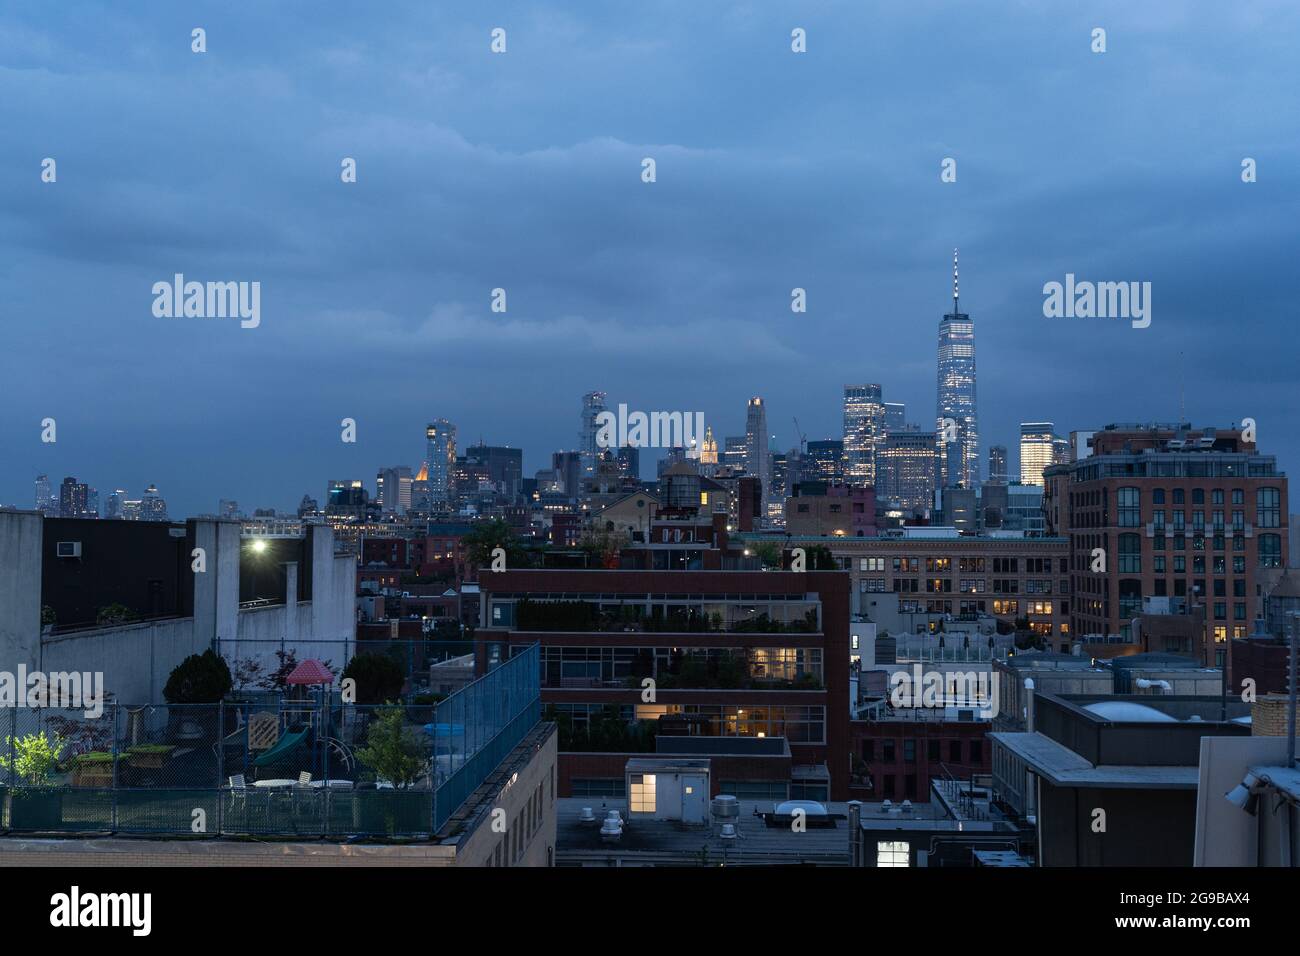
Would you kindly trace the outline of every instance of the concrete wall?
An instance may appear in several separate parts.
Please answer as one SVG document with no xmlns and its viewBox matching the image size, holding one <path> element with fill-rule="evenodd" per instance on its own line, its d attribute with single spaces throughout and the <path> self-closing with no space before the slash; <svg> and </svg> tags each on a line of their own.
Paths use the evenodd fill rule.
<svg viewBox="0 0 1300 956">
<path fill-rule="evenodd" d="M 534 752 L 525 752 L 530 737 L 497 770 L 508 781 L 511 774 L 518 773 L 518 778 L 483 802 L 483 809 L 474 822 L 467 827 L 468 836 L 457 847 L 457 866 L 494 866 L 545 867 L 553 864 L 556 841 L 556 770 L 558 735 L 553 726 L 542 724 L 539 728 L 546 738 Z M 493 810 L 498 808 L 504 811 L 505 832 L 493 828 Z M 530 803 L 536 809 L 530 817 Z"/>
<path fill-rule="evenodd" d="M 45 637 L 42 642 L 40 669 L 47 672 L 68 671 L 103 672 L 105 691 L 116 695 L 119 702 L 131 704 L 161 702 L 163 689 L 172 670 L 186 657 L 206 650 L 211 645 L 196 633 L 195 620 L 190 618 L 175 618 Z"/>
<path fill-rule="evenodd" d="M 1265 798 L 1261 798 L 1259 811 L 1253 816 L 1228 802 L 1224 796 L 1242 782 L 1251 766 L 1283 766 L 1286 760 L 1286 737 L 1206 737 L 1201 738 L 1201 744 L 1196 812 L 1194 866 L 1251 867 L 1260 865 L 1260 844 L 1264 851 L 1263 865 L 1279 866 L 1285 808 L 1272 812 L 1273 806 L 1265 806 Z M 1293 843 L 1300 842 L 1300 827 L 1291 834 Z M 1300 847 L 1296 847 L 1291 858 L 1300 861 Z"/>
<path fill-rule="evenodd" d="M 39 666 L 43 516 L 36 512 L 18 512 L 2 511 L 0 515 L 0 670 L 15 672 L 21 663 L 33 670 Z"/>
</svg>

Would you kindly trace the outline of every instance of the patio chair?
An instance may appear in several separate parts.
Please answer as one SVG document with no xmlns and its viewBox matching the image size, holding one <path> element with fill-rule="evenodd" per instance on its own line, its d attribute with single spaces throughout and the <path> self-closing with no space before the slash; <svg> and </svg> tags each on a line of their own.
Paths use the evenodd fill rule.
<svg viewBox="0 0 1300 956">
<path fill-rule="evenodd" d="M 237 808 L 246 812 L 247 808 L 247 797 L 249 790 L 243 773 L 228 777 L 229 788 L 231 793 L 231 803 L 232 809 Z"/>
<path fill-rule="evenodd" d="M 310 787 L 312 778 L 310 771 L 302 771 L 298 774 L 297 785 L 298 788 Z"/>
</svg>

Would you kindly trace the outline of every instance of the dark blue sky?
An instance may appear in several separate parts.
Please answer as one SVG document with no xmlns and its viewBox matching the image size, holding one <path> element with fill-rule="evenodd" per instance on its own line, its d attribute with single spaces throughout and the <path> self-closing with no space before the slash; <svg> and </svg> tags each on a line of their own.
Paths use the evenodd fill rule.
<svg viewBox="0 0 1300 956">
<path fill-rule="evenodd" d="M 948 307 L 951 248 L 961 247 L 963 308 L 976 320 L 982 445 L 1015 443 L 1020 420 L 1055 420 L 1061 433 L 1115 421 L 1176 419 L 1183 357 L 1188 418 L 1201 425 L 1257 419 L 1261 446 L 1290 467 L 1300 447 L 1295 394 L 1296 263 L 1300 196 L 1300 13 L 1291 2 L 939 4 L 935 3 L 417 3 L 135 3 L 9 4 L 0 16 L 0 388 L 0 502 L 31 507 L 34 475 L 76 475 L 102 491 L 157 483 L 176 514 L 213 511 L 219 497 L 289 509 L 332 477 L 373 478 L 378 465 L 420 464 L 424 422 L 447 416 L 467 439 L 524 447 L 527 474 L 576 441 L 580 393 L 597 387 L 641 410 L 702 410 L 718 435 L 743 433 L 746 398 L 763 394 L 780 446 L 794 445 L 793 415 L 810 438 L 839 437 L 841 384 L 876 381 L 919 422 L 933 424 L 937 321 Z M 261 281 L 262 325 L 153 317 L 151 286 L 178 271 L 192 279 Z M 1153 324 L 1042 317 L 1042 285 L 1070 273 L 1093 280 L 1153 282 Z M 793 286 L 808 289 L 807 315 L 789 312 Z M 343 156 L 358 159 L 358 183 L 339 182 Z M 359 421 L 355 446 L 338 440 L 343 416 Z M 791 28 L 807 29 L 808 54 L 790 52 Z M 492 288 L 508 290 L 508 314 L 489 311 Z M 491 55 L 489 32 L 506 28 L 508 53 Z M 58 443 L 41 444 L 39 422 L 57 419 Z M 658 183 L 640 182 L 642 157 L 657 159 Z M 208 53 L 189 52 L 194 26 L 207 29 Z M 957 158 L 958 182 L 940 183 L 940 161 Z M 57 159 L 58 183 L 40 183 L 40 161 Z M 1258 183 L 1239 181 L 1245 156 L 1258 160 Z M 1108 52 L 1090 52 L 1090 31 L 1106 28 Z"/>
</svg>

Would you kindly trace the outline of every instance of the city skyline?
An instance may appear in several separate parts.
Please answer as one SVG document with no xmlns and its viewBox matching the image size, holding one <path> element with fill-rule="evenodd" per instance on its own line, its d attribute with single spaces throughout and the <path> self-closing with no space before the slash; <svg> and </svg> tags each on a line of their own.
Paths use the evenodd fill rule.
<svg viewBox="0 0 1300 956">
<path fill-rule="evenodd" d="M 331 474 L 366 476 L 393 462 L 419 467 L 410 432 L 441 416 L 494 444 L 524 447 L 526 475 L 574 444 L 573 395 L 600 388 L 633 407 L 700 409 L 718 437 L 742 433 L 741 400 L 763 394 L 779 448 L 795 447 L 794 416 L 809 438 L 840 438 L 842 384 L 876 381 L 925 428 L 934 400 L 934 319 L 945 310 L 947 257 L 962 248 L 962 306 L 979 323 L 981 447 L 1015 444 L 1020 421 L 1050 419 L 1063 431 L 1134 418 L 1229 425 L 1250 416 L 1284 465 L 1300 452 L 1300 423 L 1286 413 L 1291 374 L 1284 349 L 1261 347 L 1287 333 L 1298 140 L 1289 123 L 1296 24 L 1281 17 L 1261 36 L 1264 13 L 1193 4 L 1183 16 L 1212 18 L 1216 31 L 1172 30 L 1163 19 L 1113 3 L 1080 14 L 1026 10 L 1011 18 L 958 9 L 943 14 L 913 10 L 861 11 L 844 2 L 796 14 L 811 44 L 806 59 L 789 54 L 792 12 L 735 8 L 722 24 L 693 8 L 559 17 L 505 4 L 510 53 L 492 58 L 476 21 L 408 3 L 375 22 L 302 26 L 276 10 L 204 12 L 211 43 L 206 60 L 190 54 L 185 16 L 117 10 L 111 19 L 13 11 L 8 51 L 11 115 L 31 149 L 2 156 L 11 275 L 0 374 L 8 386 L 0 417 L 6 448 L 0 502 L 24 505 L 35 474 L 73 475 L 100 488 L 159 485 L 178 514 L 209 511 L 222 496 L 286 509 Z M 262 282 L 262 318 L 257 329 L 153 316 L 150 286 L 174 275 Z M 1153 282 L 1154 322 L 1143 330 L 1118 321 L 1044 318 L 1042 286 L 1065 276 Z M 246 124 L 252 134 L 241 163 L 227 163 L 228 130 Z M 1113 48 L 1096 57 L 1086 43 L 1094 18 L 1107 20 Z M 155 117 L 199 110 L 186 139 Z M 861 89 L 899 89 L 908 91 L 861 110 Z M 1239 338 L 1240 361 L 1222 362 L 1227 327 Z M 59 160 L 58 182 L 40 183 L 40 158 Z M 338 182 L 343 156 L 357 158 L 357 183 Z M 356 445 L 338 441 L 343 417 L 358 422 Z M 629 106 L 627 75 L 654 93 Z M 1216 68 L 1164 82 L 1185 61 Z M 58 443 L 40 443 L 41 420 L 58 421 Z M 643 157 L 657 159 L 657 182 L 640 182 Z M 1241 182 L 1240 162 L 1258 160 L 1258 182 Z M 791 313 L 791 289 L 807 291 L 807 313 Z M 1199 120 L 1209 103 L 1224 120 L 1209 131 Z M 944 157 L 957 160 L 956 182 L 940 181 Z M 508 291 L 508 312 L 491 311 L 495 288 Z M 681 343 L 671 363 L 647 360 Z M 1070 116 L 1048 125 L 1015 117 Z"/>
</svg>

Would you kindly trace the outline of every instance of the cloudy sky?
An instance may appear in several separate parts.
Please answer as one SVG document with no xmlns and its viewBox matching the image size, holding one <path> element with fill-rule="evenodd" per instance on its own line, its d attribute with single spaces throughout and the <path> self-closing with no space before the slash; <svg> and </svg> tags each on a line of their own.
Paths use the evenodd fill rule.
<svg viewBox="0 0 1300 956">
<path fill-rule="evenodd" d="M 1188 419 L 1203 425 L 1257 419 L 1261 446 L 1291 468 L 1300 452 L 1295 370 L 1300 222 L 1300 13 L 1292 2 L 755 3 L 314 2 L 6 4 L 0 23 L 0 502 L 31 507 L 34 475 L 74 475 L 102 491 L 157 483 L 175 515 L 214 511 L 219 497 L 288 510 L 334 477 L 373 478 L 378 465 L 420 464 L 426 420 L 449 417 L 466 440 L 524 447 L 527 474 L 576 442 L 581 393 L 598 388 L 635 409 L 702 410 L 718 435 L 743 433 L 746 398 L 763 394 L 779 447 L 795 444 L 794 416 L 810 438 L 839 437 L 842 384 L 875 381 L 919 423 L 934 424 L 936 325 L 949 304 L 951 249 L 961 247 L 963 309 L 976 321 L 981 443 L 1015 445 L 1020 420 L 1054 420 L 1060 433 L 1117 421 L 1177 419 L 1181 371 Z M 261 325 L 153 316 L 151 286 L 180 272 L 189 279 L 261 282 Z M 1153 322 L 1044 318 L 1042 285 L 1070 272 L 1086 280 L 1152 282 Z M 791 314 L 791 288 L 807 288 L 808 313 Z M 357 159 L 358 182 L 340 182 L 341 158 Z M 358 442 L 340 442 L 341 418 L 357 419 Z M 790 52 L 792 28 L 807 30 L 807 54 Z M 1258 183 L 1241 183 L 1242 158 L 1257 160 Z M 943 158 L 957 159 L 957 183 L 939 181 Z M 192 28 L 207 30 L 207 53 L 191 53 Z M 506 29 L 507 53 L 490 52 L 492 28 Z M 57 443 L 39 441 L 44 417 L 57 420 Z M 1106 28 L 1106 53 L 1090 52 L 1092 28 Z M 43 158 L 57 160 L 57 183 L 40 182 Z M 641 182 L 642 158 L 657 160 L 657 183 Z M 508 313 L 490 311 L 495 287 L 507 289 Z"/>
</svg>

